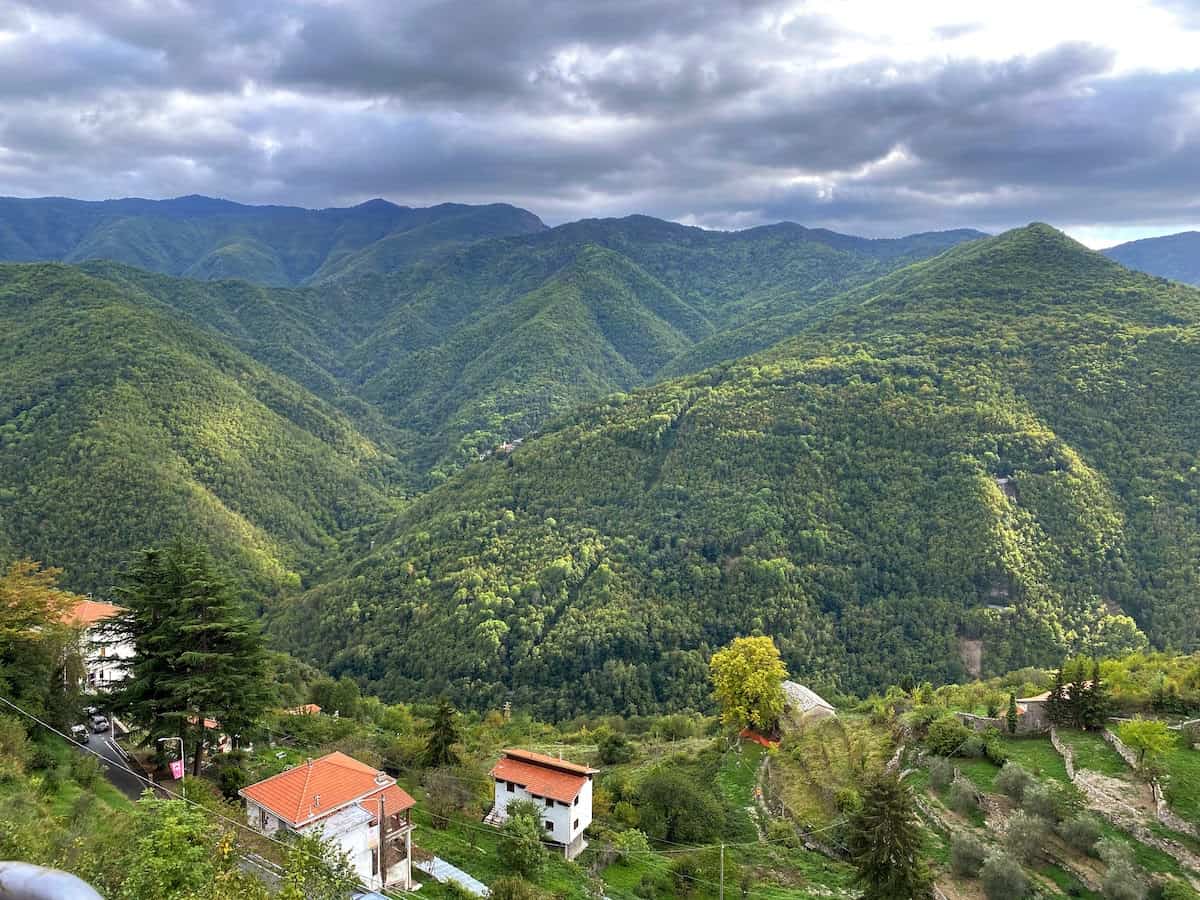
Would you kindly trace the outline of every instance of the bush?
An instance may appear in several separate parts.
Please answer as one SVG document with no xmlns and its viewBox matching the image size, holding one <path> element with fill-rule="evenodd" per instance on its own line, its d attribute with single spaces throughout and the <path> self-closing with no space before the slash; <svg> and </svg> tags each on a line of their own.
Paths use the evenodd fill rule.
<svg viewBox="0 0 1200 900">
<path fill-rule="evenodd" d="M 1002 853 L 991 853 L 983 865 L 979 874 L 984 892 L 988 900 L 1022 900 L 1030 895 L 1031 884 L 1020 865 L 1012 858 Z"/>
<path fill-rule="evenodd" d="M 0 782 L 18 778 L 23 774 L 31 758 L 32 750 L 25 730 L 21 722 L 12 716 L 0 715 Z"/>
<path fill-rule="evenodd" d="M 954 767 L 950 760 L 943 757 L 934 756 L 929 759 L 928 764 L 930 785 L 939 792 L 948 789 L 954 777 Z"/>
<path fill-rule="evenodd" d="M 639 825 L 650 837 L 681 844 L 706 842 L 719 832 L 724 823 L 724 809 L 710 793 L 679 771 L 662 767 L 647 775 L 637 787 L 637 808 Z"/>
<path fill-rule="evenodd" d="M 1032 783 L 1025 788 L 1021 801 L 1021 808 L 1030 815 L 1038 817 L 1050 823 L 1056 823 L 1062 820 L 1065 805 L 1062 798 L 1061 793 L 1047 785 L 1038 783 Z"/>
<path fill-rule="evenodd" d="M 1145 900 L 1147 893 L 1147 885 L 1134 864 L 1126 860 L 1121 860 L 1109 865 L 1101 884 L 1101 893 L 1106 900 Z"/>
<path fill-rule="evenodd" d="M 497 849 L 497 854 L 503 866 L 509 871 L 525 877 L 532 877 L 539 873 L 545 862 L 545 856 L 541 842 L 543 830 L 540 807 L 531 801 L 516 801 L 507 806 L 508 819 L 501 828 L 501 834 Z"/>
<path fill-rule="evenodd" d="M 490 886 L 489 896 L 495 900 L 539 900 L 546 895 L 532 884 L 519 877 L 509 876 L 504 876 L 493 881 Z"/>
<path fill-rule="evenodd" d="M 799 849 L 802 844 L 794 826 L 786 820 L 772 818 L 769 823 L 767 829 L 767 836 L 770 843 L 786 847 L 790 849 Z"/>
<path fill-rule="evenodd" d="M 1029 863 L 1039 858 L 1046 843 L 1048 828 L 1047 821 L 1019 810 L 1009 818 L 1004 838 L 1004 843 L 1014 856 L 1024 863 Z"/>
<path fill-rule="evenodd" d="M 636 829 L 627 829 L 613 834 L 611 841 L 612 845 L 617 852 L 617 858 L 623 862 L 629 860 L 632 854 L 644 854 L 650 850 L 650 844 L 644 832 Z"/>
<path fill-rule="evenodd" d="M 91 754 L 81 753 L 75 755 L 71 763 L 71 771 L 73 779 L 83 788 L 90 789 L 101 779 L 103 773 L 100 762 Z"/>
<path fill-rule="evenodd" d="M 980 804 L 980 798 L 979 793 L 974 784 L 968 779 L 960 774 L 951 783 L 948 801 L 950 808 L 961 815 L 967 816 L 978 811 Z"/>
<path fill-rule="evenodd" d="M 978 734 L 972 734 L 964 740 L 958 754 L 958 755 L 969 758 L 984 758 L 986 754 L 986 743 L 984 738 Z"/>
<path fill-rule="evenodd" d="M 613 765 L 625 763 L 631 761 L 634 755 L 634 748 L 623 734 L 610 732 L 602 737 L 598 743 L 598 751 L 601 762 L 607 765 Z"/>
<path fill-rule="evenodd" d="M 974 877 L 978 875 L 984 863 L 986 856 L 986 850 L 982 842 L 973 835 L 967 832 L 956 832 L 951 836 L 950 849 L 952 870 L 959 876 Z"/>
<path fill-rule="evenodd" d="M 1172 880 L 1161 887 L 1161 900 L 1200 900 L 1200 895 L 1187 884 L 1179 880 Z"/>
<path fill-rule="evenodd" d="M 958 718 L 952 715 L 948 715 L 933 722 L 929 727 L 925 740 L 925 745 L 930 752 L 937 755 L 948 757 L 959 755 L 965 742 L 969 740 L 973 734 Z"/>
<path fill-rule="evenodd" d="M 700 865 L 690 853 L 677 857 L 670 867 L 671 874 L 677 896 L 690 896 L 696 889 L 700 875 Z"/>
<path fill-rule="evenodd" d="M 251 782 L 244 766 L 247 757 L 243 751 L 235 751 L 228 754 L 222 754 L 218 756 L 213 765 L 213 769 L 215 780 L 225 799 L 236 802 L 238 798 L 238 791 Z"/>
<path fill-rule="evenodd" d="M 1091 815 L 1080 815 L 1063 821 L 1058 827 L 1058 832 L 1064 841 L 1076 851 L 1091 855 L 1095 853 L 1096 844 L 1099 839 L 1101 832 L 1100 823 Z"/>
<path fill-rule="evenodd" d="M 1001 793 L 1019 803 L 1023 799 L 1025 791 L 1034 781 L 1033 776 L 1025 769 L 1017 763 L 1009 761 L 1004 764 L 1001 770 L 994 779 L 994 786 Z"/>
<path fill-rule="evenodd" d="M 628 801 L 624 800 L 617 803 L 614 807 L 612 813 L 612 817 L 614 821 L 629 828 L 633 828 L 639 824 L 639 815 L 635 806 Z"/>
</svg>

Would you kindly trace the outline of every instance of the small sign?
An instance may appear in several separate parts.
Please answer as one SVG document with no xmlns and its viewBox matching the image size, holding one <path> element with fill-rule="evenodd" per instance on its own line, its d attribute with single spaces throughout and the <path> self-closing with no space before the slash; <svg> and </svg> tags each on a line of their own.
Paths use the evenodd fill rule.
<svg viewBox="0 0 1200 900">
<path fill-rule="evenodd" d="M 184 762 L 181 760 L 172 760 L 170 763 L 170 771 L 173 779 L 178 780 L 182 778 L 184 773 Z"/>
</svg>

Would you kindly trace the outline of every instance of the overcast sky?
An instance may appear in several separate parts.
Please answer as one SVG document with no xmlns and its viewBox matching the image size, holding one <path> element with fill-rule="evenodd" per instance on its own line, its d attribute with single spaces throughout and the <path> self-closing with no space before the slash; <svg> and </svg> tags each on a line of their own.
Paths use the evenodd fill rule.
<svg viewBox="0 0 1200 900">
<path fill-rule="evenodd" d="M 784 219 L 874 236 L 966 225 L 993 231 L 1034 220 L 1048 220 L 1094 246 L 1200 226 L 1200 1 L 1007 0 L 1003 3 L 721 0 L 464 0 L 358 0 L 282 3 L 275 0 L 0 0 L 0 194 L 165 197 L 191 193 L 309 206 L 349 205 L 378 195 L 403 204 L 506 201 L 531 209 L 548 222 L 639 212 L 710 227 L 740 227 Z"/>
</svg>

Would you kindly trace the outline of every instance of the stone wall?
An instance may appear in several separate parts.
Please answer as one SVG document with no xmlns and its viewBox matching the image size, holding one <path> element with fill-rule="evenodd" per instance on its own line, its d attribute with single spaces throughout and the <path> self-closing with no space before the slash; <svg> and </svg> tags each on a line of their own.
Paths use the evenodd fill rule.
<svg viewBox="0 0 1200 900">
<path fill-rule="evenodd" d="M 1124 744 L 1116 734 L 1106 728 L 1102 733 L 1103 737 L 1124 760 L 1131 768 L 1138 769 L 1138 757 L 1137 753 Z"/>
<path fill-rule="evenodd" d="M 985 732 L 992 727 L 1004 734 L 1008 734 L 1008 727 L 1006 718 L 980 716 L 964 712 L 954 713 L 962 723 L 973 730 L 980 733 Z M 1029 723 L 1024 715 L 1018 718 L 1017 733 L 1023 735 L 1042 733 L 1046 729 L 1037 722 Z"/>
</svg>

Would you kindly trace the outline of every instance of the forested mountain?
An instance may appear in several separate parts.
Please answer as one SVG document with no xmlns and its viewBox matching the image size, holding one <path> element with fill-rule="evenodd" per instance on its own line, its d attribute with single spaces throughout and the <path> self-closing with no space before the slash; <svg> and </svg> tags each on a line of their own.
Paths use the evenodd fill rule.
<svg viewBox="0 0 1200 900">
<path fill-rule="evenodd" d="M 106 262 L 88 262 L 86 271 L 116 281 L 134 297 L 167 304 L 228 337 L 236 346 L 334 403 L 374 436 L 390 440 L 415 476 L 414 487 L 440 479 L 503 441 L 524 436 L 550 418 L 612 392 L 647 384 L 668 371 L 692 372 L 722 358 L 715 340 L 744 321 L 763 321 L 756 350 L 796 331 L 794 318 L 816 302 L 980 234 L 968 231 L 930 233 L 892 240 L 868 240 L 787 224 L 736 232 L 712 232 L 640 216 L 617 220 L 587 220 L 521 237 L 483 241 L 439 258 L 401 267 L 390 274 L 337 279 L 305 289 L 278 290 L 237 282 L 202 283 L 164 277 Z"/>
<path fill-rule="evenodd" d="M 1200 285 L 1200 232 L 1190 231 L 1177 234 L 1128 242 L 1103 250 L 1104 254 L 1130 268 L 1166 278 L 1194 285 Z"/>
<path fill-rule="evenodd" d="M 206 197 L 193 196 L 161 201 L 130 199 L 91 202 L 62 198 L 0 198 L 0 261 L 74 261 L 109 259 L 157 272 L 200 279 L 238 278 L 269 285 L 297 285 L 390 270 L 485 238 L 532 233 L 546 228 L 534 214 L 503 204 L 480 206 L 450 204 L 414 209 L 375 199 L 351 208 L 314 210 L 277 206 L 249 206 Z"/>
<path fill-rule="evenodd" d="M 960 678 L 980 647 L 985 672 L 1057 660 L 1065 649 L 1112 648 L 1139 641 L 1126 611 L 1157 645 L 1194 649 L 1200 637 L 1196 587 L 1200 422 L 1200 291 L 1129 271 L 1040 224 L 953 249 L 826 302 L 798 336 L 755 356 L 600 403 L 503 457 L 479 462 L 414 503 L 395 522 L 387 539 L 345 574 L 281 608 L 275 632 L 303 655 L 395 697 L 448 691 L 464 703 L 487 705 L 509 697 L 549 714 L 701 705 L 705 654 L 734 635 L 761 631 L 774 635 L 799 678 L 861 691 L 907 675 L 941 681 Z"/>
<path fill-rule="evenodd" d="M 161 543 L 177 531 L 201 537 L 240 578 L 262 592 L 296 584 L 342 540 L 351 546 L 356 527 L 383 517 L 393 508 L 388 498 L 396 464 L 385 448 L 361 434 L 345 416 L 294 383 L 238 352 L 210 332 L 185 322 L 167 306 L 134 299 L 112 282 L 57 264 L 0 264 L 0 486 L 0 554 L 27 554 L 66 569 L 71 588 L 106 591 L 133 549 Z"/>
</svg>

